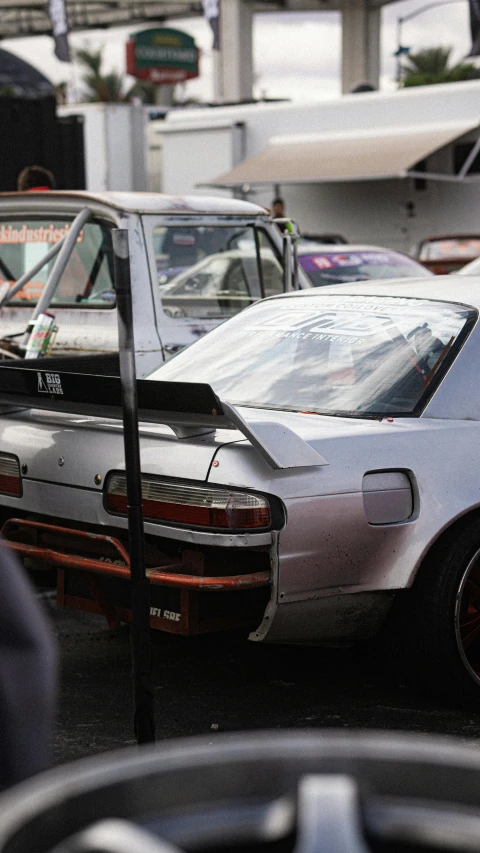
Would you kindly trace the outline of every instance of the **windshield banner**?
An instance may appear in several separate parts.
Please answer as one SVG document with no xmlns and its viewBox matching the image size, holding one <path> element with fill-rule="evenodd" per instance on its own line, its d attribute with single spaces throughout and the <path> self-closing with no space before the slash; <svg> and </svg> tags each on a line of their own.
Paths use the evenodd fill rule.
<svg viewBox="0 0 480 853">
<path fill-rule="evenodd" d="M 323 270 L 335 268 L 358 267 L 363 265 L 374 266 L 382 266 L 386 265 L 399 266 L 405 265 L 406 259 L 402 256 L 395 253 L 381 252 L 362 252 L 344 253 L 331 253 L 319 255 L 302 255 L 299 259 L 301 265 L 305 271 L 314 270 L 318 269 Z"/>
</svg>

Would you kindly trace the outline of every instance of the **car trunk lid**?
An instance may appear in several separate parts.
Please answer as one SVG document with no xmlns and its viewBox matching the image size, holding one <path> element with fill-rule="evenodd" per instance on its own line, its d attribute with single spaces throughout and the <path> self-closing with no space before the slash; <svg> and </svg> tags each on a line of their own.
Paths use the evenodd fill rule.
<svg viewBox="0 0 480 853">
<path fill-rule="evenodd" d="M 112 470 L 125 470 L 122 423 L 118 421 L 30 410 L 6 415 L 0 418 L 0 440 L 2 452 L 16 455 L 26 471 L 24 475 L 32 479 L 97 490 L 103 487 L 105 476 Z M 155 424 L 140 424 L 141 468 L 144 473 L 154 473 L 160 476 L 205 481 L 215 454 L 220 446 L 242 438 L 236 431 L 219 430 L 215 433 L 192 435 L 186 440 L 178 439 L 169 427 Z"/>
</svg>

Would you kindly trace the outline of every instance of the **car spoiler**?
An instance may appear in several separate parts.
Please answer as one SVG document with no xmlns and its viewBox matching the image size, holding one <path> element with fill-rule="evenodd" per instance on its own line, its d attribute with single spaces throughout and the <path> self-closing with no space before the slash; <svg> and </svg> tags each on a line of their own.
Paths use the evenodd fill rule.
<svg viewBox="0 0 480 853">
<path fill-rule="evenodd" d="M 240 431 L 252 444 L 273 469 L 284 469 L 328 465 L 327 461 L 294 431 L 275 421 L 245 419 L 235 406 L 219 399 L 210 385 L 201 383 L 167 382 L 139 379 L 137 383 L 138 411 L 139 421 L 168 425 L 180 439 L 221 429 L 235 429 Z M 6 407 L 43 409 L 56 412 L 118 419 L 122 419 L 122 402 L 120 377 L 40 370 L 33 368 L 0 366 L 0 414 L 7 413 Z"/>
</svg>

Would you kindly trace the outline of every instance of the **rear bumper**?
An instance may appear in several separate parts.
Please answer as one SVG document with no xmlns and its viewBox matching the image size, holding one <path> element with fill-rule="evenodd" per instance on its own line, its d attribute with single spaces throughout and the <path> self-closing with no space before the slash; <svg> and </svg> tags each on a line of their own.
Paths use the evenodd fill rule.
<svg viewBox="0 0 480 853">
<path fill-rule="evenodd" d="M 219 571 L 218 561 L 209 562 L 201 550 L 179 549 L 163 554 L 159 547 L 150 546 L 150 564 L 146 571 L 151 591 L 151 627 L 187 635 L 244 626 L 250 628 L 259 623 L 270 598 L 271 570 L 259 570 L 256 559 L 257 571 L 224 574 Z M 130 558 L 125 545 L 115 536 L 31 519 L 11 518 L 4 523 L 1 533 L 5 546 L 21 557 L 57 567 L 57 603 L 61 606 L 104 615 L 112 629 L 122 621 L 131 621 L 130 588 Z M 268 553 L 257 554 L 262 559 L 268 563 Z M 241 565 L 232 560 L 233 566 L 243 569 L 243 552 Z M 208 574 L 208 568 L 214 569 L 215 574 Z M 152 553 L 155 565 L 151 567 Z"/>
<path fill-rule="evenodd" d="M 323 645 L 350 645 L 369 638 L 376 634 L 385 620 L 394 600 L 397 591 L 385 591 L 379 590 L 337 594 L 291 602 L 281 602 L 277 605 L 274 618 L 269 627 L 268 633 L 262 635 L 260 631 L 253 632 L 249 637 L 254 641 L 264 640 L 275 643 Z"/>
</svg>

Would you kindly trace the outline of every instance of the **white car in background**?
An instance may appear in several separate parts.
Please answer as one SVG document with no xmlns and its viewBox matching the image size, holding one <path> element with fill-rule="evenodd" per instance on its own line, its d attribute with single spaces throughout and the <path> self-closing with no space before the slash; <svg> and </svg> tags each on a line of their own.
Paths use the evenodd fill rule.
<svg viewBox="0 0 480 853">
<path fill-rule="evenodd" d="M 161 287 L 161 299 L 164 312 L 171 317 L 216 318 L 226 318 L 234 315 L 259 299 L 281 293 L 283 289 L 283 273 L 281 264 L 269 249 L 260 249 L 261 264 L 259 266 L 255 247 L 250 248 L 230 250 L 208 256 L 176 276 Z"/>
</svg>

